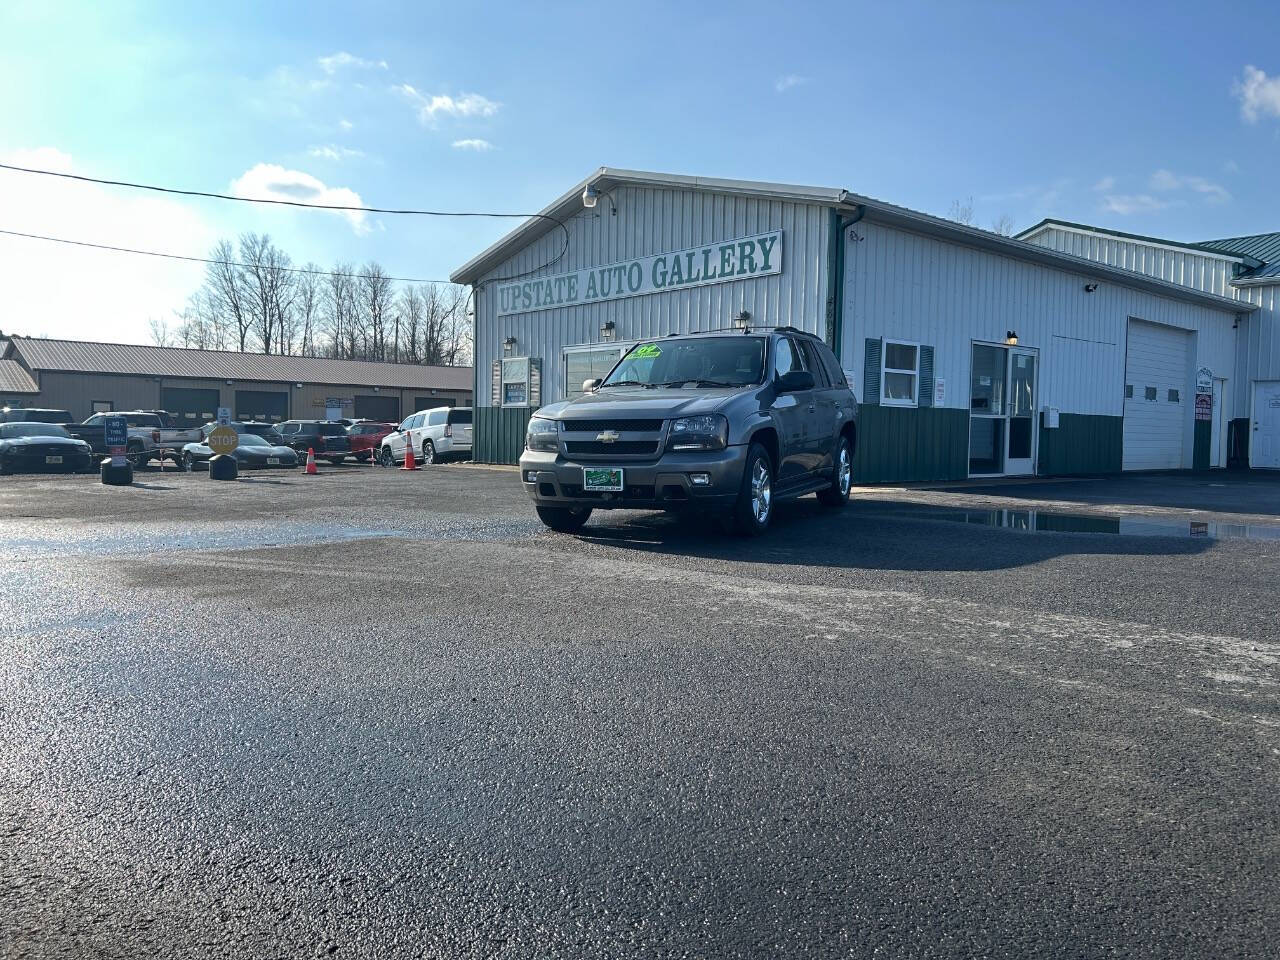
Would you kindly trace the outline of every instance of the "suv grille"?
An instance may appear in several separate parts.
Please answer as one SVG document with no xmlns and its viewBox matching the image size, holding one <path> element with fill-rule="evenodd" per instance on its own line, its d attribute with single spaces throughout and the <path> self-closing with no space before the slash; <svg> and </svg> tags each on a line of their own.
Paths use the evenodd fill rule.
<svg viewBox="0 0 1280 960">
<path fill-rule="evenodd" d="M 588 420 L 568 420 L 562 421 L 564 430 L 568 432 L 600 432 L 606 430 L 640 432 L 655 432 L 660 431 L 664 422 L 660 419 L 592 419 Z"/>
<path fill-rule="evenodd" d="M 659 444 L 653 440 L 628 440 L 609 443 L 597 441 L 565 441 L 566 451 L 570 454 L 577 454 L 637 456 L 657 454 Z"/>
</svg>

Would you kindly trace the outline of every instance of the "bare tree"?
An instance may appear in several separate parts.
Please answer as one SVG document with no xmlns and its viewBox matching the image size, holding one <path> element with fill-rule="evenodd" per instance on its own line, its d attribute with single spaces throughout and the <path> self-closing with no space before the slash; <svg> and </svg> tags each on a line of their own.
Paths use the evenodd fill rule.
<svg viewBox="0 0 1280 960">
<path fill-rule="evenodd" d="M 234 251 L 229 241 L 223 239 L 215 246 L 210 258 L 212 262 L 207 266 L 206 289 L 218 313 L 234 327 L 235 338 L 241 351 L 246 350 L 253 321 L 249 291 L 242 268 L 236 265 Z"/>
<path fill-rule="evenodd" d="M 349 264 L 340 263 L 335 266 L 325 282 L 323 294 L 323 312 L 326 332 L 329 342 L 328 353 L 334 357 L 352 359 L 356 358 L 359 335 L 355 314 L 356 299 L 355 292 L 356 281 L 353 267 Z"/>
<path fill-rule="evenodd" d="M 318 274 L 320 270 L 318 265 L 308 262 L 302 270 L 307 271 L 296 276 L 296 289 L 295 308 L 293 312 L 300 353 L 304 356 L 317 356 L 317 341 L 323 297 L 322 279 Z"/>
<path fill-rule="evenodd" d="M 242 272 L 253 332 L 263 353 L 289 352 L 291 348 L 290 316 L 295 295 L 295 276 L 291 270 L 291 260 L 283 250 L 273 244 L 268 235 L 248 233 L 240 237 L 240 258 L 244 265 Z"/>
<path fill-rule="evenodd" d="M 365 355 L 368 360 L 388 360 L 387 340 L 394 307 L 394 294 L 393 283 L 378 263 L 372 261 L 366 264 L 358 278 L 358 312 L 365 342 Z"/>
<path fill-rule="evenodd" d="M 953 201 L 947 218 L 958 223 L 969 226 L 975 225 L 974 201 L 972 195 L 963 201 L 957 200 Z"/>
<path fill-rule="evenodd" d="M 991 223 L 991 231 L 1002 236 L 1011 237 L 1014 233 L 1014 220 L 1007 214 L 1002 214 Z"/>
<path fill-rule="evenodd" d="M 176 332 L 177 340 L 185 347 L 226 350 L 230 347 L 229 323 L 220 311 L 219 302 L 205 286 L 193 293 L 180 315 L 181 321 Z"/>
<path fill-rule="evenodd" d="M 168 347 L 173 345 L 173 334 L 166 319 L 162 317 L 153 317 L 148 320 L 149 332 L 154 346 Z"/>
<path fill-rule="evenodd" d="M 425 315 L 425 303 L 420 289 L 412 285 L 406 285 L 401 292 L 399 314 L 402 319 L 401 332 L 404 347 L 402 357 L 405 362 L 414 363 L 419 362 L 420 337 Z"/>
</svg>

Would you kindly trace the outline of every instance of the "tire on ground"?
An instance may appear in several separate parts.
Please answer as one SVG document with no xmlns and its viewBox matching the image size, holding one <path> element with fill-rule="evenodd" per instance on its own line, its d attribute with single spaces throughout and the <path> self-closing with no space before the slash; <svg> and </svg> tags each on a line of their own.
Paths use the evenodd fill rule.
<svg viewBox="0 0 1280 960">
<path fill-rule="evenodd" d="M 752 443 L 746 457 L 739 495 L 729 514 L 729 524 L 732 531 L 742 536 L 759 536 L 767 530 L 775 508 L 773 489 L 775 478 L 772 459 L 764 446 L 758 443 Z M 762 518 L 757 517 L 753 500 L 753 477 L 758 463 L 762 463 L 767 471 L 768 489 L 767 507 Z"/>
<path fill-rule="evenodd" d="M 593 509 L 589 507 L 565 507 L 543 506 L 535 506 L 537 514 L 544 525 L 557 532 L 571 533 L 579 531 L 590 517 Z"/>
</svg>

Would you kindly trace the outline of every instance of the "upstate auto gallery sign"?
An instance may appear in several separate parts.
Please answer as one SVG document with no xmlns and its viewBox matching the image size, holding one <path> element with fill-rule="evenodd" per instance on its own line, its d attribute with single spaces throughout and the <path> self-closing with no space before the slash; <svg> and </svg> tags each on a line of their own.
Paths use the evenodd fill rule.
<svg viewBox="0 0 1280 960">
<path fill-rule="evenodd" d="M 497 316 L 501 316 L 611 300 L 676 289 L 781 273 L 783 230 L 771 232 L 554 276 L 506 283 L 497 288 Z"/>
</svg>

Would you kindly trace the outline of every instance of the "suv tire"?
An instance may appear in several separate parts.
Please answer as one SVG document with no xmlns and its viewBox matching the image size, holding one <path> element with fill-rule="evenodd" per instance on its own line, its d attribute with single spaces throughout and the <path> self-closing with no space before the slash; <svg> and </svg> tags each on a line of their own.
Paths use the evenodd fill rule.
<svg viewBox="0 0 1280 960">
<path fill-rule="evenodd" d="M 820 503 L 830 508 L 842 508 L 848 501 L 851 487 L 852 469 L 852 455 L 850 442 L 847 436 L 841 436 L 835 455 L 831 486 L 818 492 L 817 497 Z"/>
<path fill-rule="evenodd" d="M 767 530 L 773 515 L 774 503 L 773 491 L 774 477 L 774 467 L 768 452 L 761 444 L 753 443 L 748 450 L 739 497 L 730 514 L 731 529 L 742 536 L 759 536 Z"/>
<path fill-rule="evenodd" d="M 436 453 L 434 445 L 430 439 L 423 442 L 422 453 L 422 462 L 425 464 L 434 464 L 436 461 Z"/>
<path fill-rule="evenodd" d="M 544 525 L 555 531 L 565 533 L 574 533 L 580 530 L 589 518 L 593 509 L 589 507 L 553 507 L 540 505 L 535 507 L 536 513 Z"/>
</svg>

